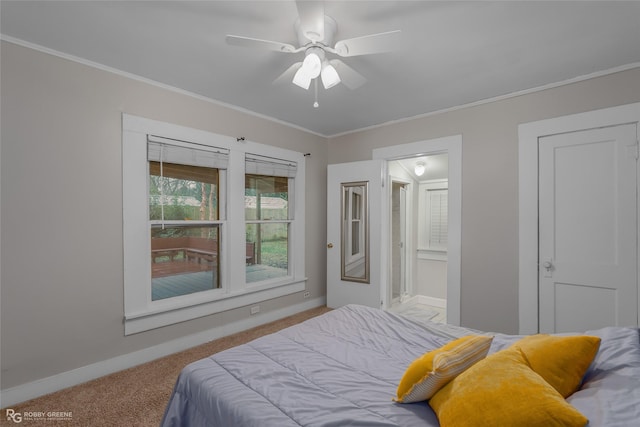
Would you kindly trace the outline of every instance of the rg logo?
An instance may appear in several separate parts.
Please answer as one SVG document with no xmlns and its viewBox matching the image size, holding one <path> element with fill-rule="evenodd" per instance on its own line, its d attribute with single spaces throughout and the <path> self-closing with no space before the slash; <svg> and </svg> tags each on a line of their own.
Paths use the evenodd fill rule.
<svg viewBox="0 0 640 427">
<path fill-rule="evenodd" d="M 8 421 L 10 420 L 14 422 L 15 423 L 21 423 L 22 421 L 22 414 L 12 409 L 6 409 L 6 417 Z"/>
</svg>

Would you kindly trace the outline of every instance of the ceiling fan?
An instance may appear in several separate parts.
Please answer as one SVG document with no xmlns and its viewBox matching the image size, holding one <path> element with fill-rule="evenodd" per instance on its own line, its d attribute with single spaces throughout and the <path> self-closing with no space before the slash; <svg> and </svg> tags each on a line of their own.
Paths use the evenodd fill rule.
<svg viewBox="0 0 640 427">
<path fill-rule="evenodd" d="M 400 31 L 398 30 L 368 35 L 333 42 L 337 27 L 336 20 L 324 14 L 324 4 L 320 1 L 311 1 L 297 0 L 296 4 L 299 17 L 295 24 L 299 47 L 286 43 L 234 35 L 226 35 L 226 41 L 229 45 L 260 48 L 286 53 L 297 53 L 304 52 L 305 56 L 303 61 L 294 63 L 273 82 L 291 81 L 301 88 L 308 90 L 311 81 L 319 77 L 325 89 L 329 89 L 341 82 L 350 89 L 356 89 L 365 83 L 366 79 L 359 73 L 339 59 L 327 59 L 327 53 L 343 57 L 347 57 L 386 52 L 393 50 L 400 44 Z"/>
</svg>

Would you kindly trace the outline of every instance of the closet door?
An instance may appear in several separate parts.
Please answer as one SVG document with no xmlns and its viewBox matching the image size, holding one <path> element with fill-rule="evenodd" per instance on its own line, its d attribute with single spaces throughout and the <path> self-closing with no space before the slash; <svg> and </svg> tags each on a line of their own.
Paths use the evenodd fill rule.
<svg viewBox="0 0 640 427">
<path fill-rule="evenodd" d="M 630 124 L 554 135 L 539 139 L 539 332 L 576 332 L 608 326 L 638 325 L 638 290 L 637 270 L 638 264 L 637 195 L 637 163 L 638 151 L 635 124 Z"/>
</svg>

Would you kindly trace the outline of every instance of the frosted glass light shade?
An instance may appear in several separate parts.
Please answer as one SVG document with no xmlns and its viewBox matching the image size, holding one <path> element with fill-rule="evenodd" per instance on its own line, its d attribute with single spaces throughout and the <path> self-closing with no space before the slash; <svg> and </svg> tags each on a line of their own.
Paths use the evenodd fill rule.
<svg viewBox="0 0 640 427">
<path fill-rule="evenodd" d="M 305 69 L 303 65 L 295 74 L 292 82 L 296 85 L 306 90 L 308 90 L 312 79 L 309 74 Z"/>
<path fill-rule="evenodd" d="M 316 53 L 312 52 L 307 54 L 301 66 L 295 74 L 293 79 L 293 83 L 302 88 L 308 90 L 311 80 L 318 77 L 321 73 L 322 65 L 321 61 L 319 57 Z"/>
<path fill-rule="evenodd" d="M 321 61 L 319 57 L 316 53 L 310 52 L 305 58 L 303 62 L 302 68 L 309 74 L 311 79 L 318 77 L 320 75 L 322 66 Z"/>
<path fill-rule="evenodd" d="M 326 64 L 323 68 L 321 72 L 321 78 L 324 88 L 328 89 L 338 84 L 341 80 L 335 68 L 330 64 Z"/>
</svg>

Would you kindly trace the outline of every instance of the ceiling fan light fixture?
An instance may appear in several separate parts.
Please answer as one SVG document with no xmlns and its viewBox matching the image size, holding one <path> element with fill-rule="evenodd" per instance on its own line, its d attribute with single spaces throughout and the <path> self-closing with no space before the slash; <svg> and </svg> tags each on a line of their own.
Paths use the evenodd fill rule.
<svg viewBox="0 0 640 427">
<path fill-rule="evenodd" d="M 322 69 L 321 74 L 321 78 L 324 88 L 328 89 L 338 84 L 341 80 L 334 66 L 328 63 L 325 63 Z"/>
<path fill-rule="evenodd" d="M 400 31 L 396 30 L 344 39 L 334 42 L 334 38 L 337 33 L 337 23 L 332 17 L 325 15 L 324 5 L 322 1 L 295 0 L 298 16 L 295 22 L 294 27 L 298 41 L 297 45 L 269 40 L 233 35 L 226 35 L 226 43 L 230 45 L 265 49 L 273 51 L 296 54 L 304 52 L 305 56 L 302 62 L 296 62 L 274 80 L 273 84 L 279 84 L 290 81 L 303 89 L 308 90 L 313 79 L 318 86 L 318 77 L 321 77 L 324 88 L 328 89 L 340 83 L 350 90 L 354 90 L 363 85 L 366 81 L 364 77 L 339 59 L 326 60 L 327 53 L 339 56 L 348 57 L 381 53 L 392 51 L 402 45 L 400 38 Z"/>
</svg>

